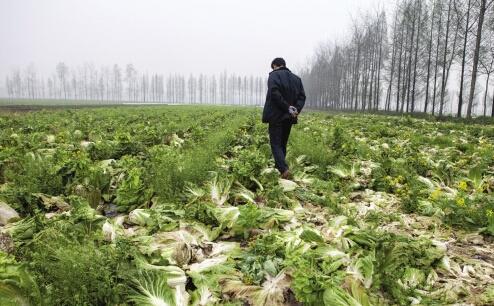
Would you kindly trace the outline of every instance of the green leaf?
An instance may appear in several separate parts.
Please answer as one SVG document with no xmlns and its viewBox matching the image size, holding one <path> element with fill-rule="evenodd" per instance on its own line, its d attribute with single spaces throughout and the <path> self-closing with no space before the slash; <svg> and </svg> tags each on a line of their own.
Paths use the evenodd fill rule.
<svg viewBox="0 0 494 306">
<path fill-rule="evenodd" d="M 320 244 L 324 244 L 325 242 L 325 240 L 319 234 L 314 231 L 309 229 L 305 229 L 300 235 L 300 239 L 301 239 L 306 242 L 314 242 Z"/>
</svg>

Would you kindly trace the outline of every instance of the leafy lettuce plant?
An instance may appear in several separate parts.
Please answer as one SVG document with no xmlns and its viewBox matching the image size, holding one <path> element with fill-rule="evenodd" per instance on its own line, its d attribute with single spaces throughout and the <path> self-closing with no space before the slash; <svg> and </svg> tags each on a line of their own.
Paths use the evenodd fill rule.
<svg viewBox="0 0 494 306">
<path fill-rule="evenodd" d="M 7 306 L 17 306 L 44 305 L 43 300 L 38 287 L 33 276 L 29 272 L 26 265 L 18 263 L 13 257 L 1 251 L 0 252 L 0 304 Z"/>
</svg>

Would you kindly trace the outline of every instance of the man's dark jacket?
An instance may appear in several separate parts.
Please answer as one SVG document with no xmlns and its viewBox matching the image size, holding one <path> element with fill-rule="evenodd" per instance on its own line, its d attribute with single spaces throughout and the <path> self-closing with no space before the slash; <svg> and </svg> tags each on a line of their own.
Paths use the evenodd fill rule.
<svg viewBox="0 0 494 306">
<path fill-rule="evenodd" d="M 269 74 L 268 85 L 268 91 L 264 107 L 262 121 L 266 123 L 276 124 L 290 118 L 295 125 L 297 122 L 297 118 L 292 117 L 289 112 L 289 106 L 293 106 L 297 108 L 299 114 L 304 107 L 306 98 L 301 79 L 284 66 L 278 69 L 273 71 Z"/>
</svg>

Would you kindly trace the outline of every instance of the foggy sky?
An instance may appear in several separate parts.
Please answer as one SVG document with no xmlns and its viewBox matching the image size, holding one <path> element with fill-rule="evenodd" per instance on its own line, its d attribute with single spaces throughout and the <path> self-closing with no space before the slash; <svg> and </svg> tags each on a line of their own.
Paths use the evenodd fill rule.
<svg viewBox="0 0 494 306">
<path fill-rule="evenodd" d="M 147 71 L 151 73 L 181 73 L 187 75 L 191 73 L 219 73 L 225 70 L 242 75 L 264 75 L 268 73 L 270 61 L 275 57 L 282 56 L 295 71 L 307 60 L 317 45 L 329 39 L 343 39 L 348 32 L 352 18 L 357 18 L 364 12 L 387 5 L 389 10 L 394 1 L 390 0 L 241 0 L 29 0 L 0 0 L 0 92 L 4 87 L 5 76 L 14 68 L 24 68 L 32 62 L 42 76 L 52 72 L 56 64 L 63 60 L 70 68 L 89 61 L 97 66 L 133 63 L 140 72 Z"/>
</svg>

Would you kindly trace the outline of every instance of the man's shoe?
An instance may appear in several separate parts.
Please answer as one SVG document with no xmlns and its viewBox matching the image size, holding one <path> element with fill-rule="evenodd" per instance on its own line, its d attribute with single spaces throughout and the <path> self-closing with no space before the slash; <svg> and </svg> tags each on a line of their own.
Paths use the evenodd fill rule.
<svg viewBox="0 0 494 306">
<path fill-rule="evenodd" d="M 281 178 L 284 179 L 289 180 L 293 178 L 293 177 L 290 171 L 288 170 L 287 170 L 281 174 Z"/>
</svg>

